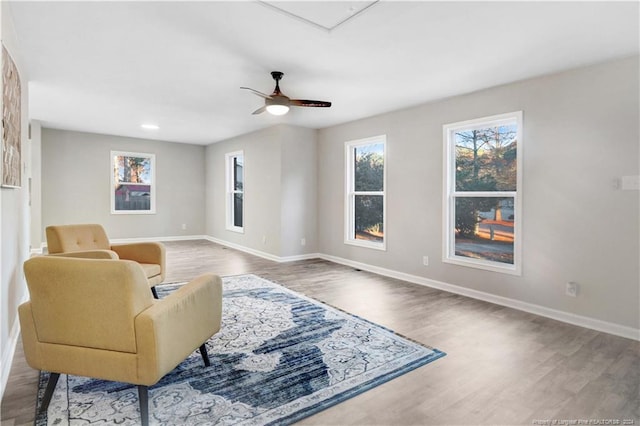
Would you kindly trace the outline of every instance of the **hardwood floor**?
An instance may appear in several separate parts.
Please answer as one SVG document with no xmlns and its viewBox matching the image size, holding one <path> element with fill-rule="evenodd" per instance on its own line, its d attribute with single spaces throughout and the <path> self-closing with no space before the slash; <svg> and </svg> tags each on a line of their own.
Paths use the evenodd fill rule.
<svg viewBox="0 0 640 426">
<path fill-rule="evenodd" d="M 405 425 L 552 424 L 553 420 L 563 421 L 576 420 L 587 422 L 573 424 L 640 424 L 640 342 L 613 336 L 488 303 L 373 274 L 322 260 L 311 260 L 279 264 L 206 241 L 166 242 L 168 271 L 167 282 L 185 281 L 207 271 L 225 275 L 254 273 L 301 293 L 382 325 L 410 338 L 446 352 L 447 356 L 299 422 L 305 425 Z M 38 373 L 27 366 L 19 342 L 1 408 L 2 426 L 33 424 Z"/>
</svg>

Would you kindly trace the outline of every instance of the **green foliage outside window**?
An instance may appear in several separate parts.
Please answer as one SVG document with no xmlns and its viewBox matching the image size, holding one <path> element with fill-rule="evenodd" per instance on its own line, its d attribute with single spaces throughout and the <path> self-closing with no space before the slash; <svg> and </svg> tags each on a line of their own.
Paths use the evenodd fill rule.
<svg viewBox="0 0 640 426">
<path fill-rule="evenodd" d="M 384 190 L 384 169 L 383 144 L 377 144 L 364 147 L 355 148 L 354 188 L 356 192 L 372 192 Z M 356 233 L 367 233 L 367 239 L 381 240 L 384 233 L 384 222 L 383 213 L 384 197 L 380 195 L 356 195 L 354 208 L 355 218 L 355 229 Z M 360 238 L 357 234 L 355 238 Z"/>
</svg>

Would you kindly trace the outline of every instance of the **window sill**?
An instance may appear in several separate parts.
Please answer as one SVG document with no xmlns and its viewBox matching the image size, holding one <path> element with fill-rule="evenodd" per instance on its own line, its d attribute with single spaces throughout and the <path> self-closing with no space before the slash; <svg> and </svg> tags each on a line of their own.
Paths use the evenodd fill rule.
<svg viewBox="0 0 640 426">
<path fill-rule="evenodd" d="M 345 245 L 346 244 L 360 247 L 373 249 L 382 251 L 386 251 L 386 242 L 380 243 L 375 243 L 369 242 L 362 240 L 347 240 L 348 239 L 344 240 Z"/>
<path fill-rule="evenodd" d="M 112 210 L 111 213 L 113 215 L 128 215 L 130 214 L 135 215 L 148 214 L 152 214 L 150 215 L 156 214 L 156 210 Z"/>
<path fill-rule="evenodd" d="M 443 257 L 443 263 L 447 263 L 451 264 L 494 272 L 520 276 L 522 275 L 520 267 L 514 265 L 504 264 L 479 260 L 475 260 L 470 258 L 457 256 L 453 257 Z"/>
</svg>

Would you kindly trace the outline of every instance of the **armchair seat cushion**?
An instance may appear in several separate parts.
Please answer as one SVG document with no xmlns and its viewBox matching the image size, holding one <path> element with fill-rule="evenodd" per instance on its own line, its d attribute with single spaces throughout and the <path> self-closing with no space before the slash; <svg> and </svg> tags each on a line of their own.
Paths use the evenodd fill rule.
<svg viewBox="0 0 640 426">
<path fill-rule="evenodd" d="M 161 275 L 161 269 L 160 265 L 156 264 L 139 263 L 142 268 L 147 278 L 150 279 Z"/>
</svg>

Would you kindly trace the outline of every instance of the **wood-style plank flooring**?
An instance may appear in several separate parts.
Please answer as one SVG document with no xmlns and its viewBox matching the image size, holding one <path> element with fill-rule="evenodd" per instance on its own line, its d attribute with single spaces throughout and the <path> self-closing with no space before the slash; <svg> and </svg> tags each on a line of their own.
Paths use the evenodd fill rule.
<svg viewBox="0 0 640 426">
<path fill-rule="evenodd" d="M 552 420 L 561 421 L 579 420 L 593 424 L 640 424 L 640 342 L 613 336 L 488 303 L 354 269 L 322 260 L 311 260 L 279 264 L 206 241 L 167 242 L 167 282 L 185 281 L 205 272 L 229 275 L 253 273 L 284 285 L 291 289 L 382 325 L 410 338 L 446 352 L 447 356 L 306 419 L 299 423 L 307 425 L 514 425 L 553 424 Z M 27 367 L 19 342 L 1 408 L 2 426 L 33 424 L 38 373 Z"/>
</svg>

